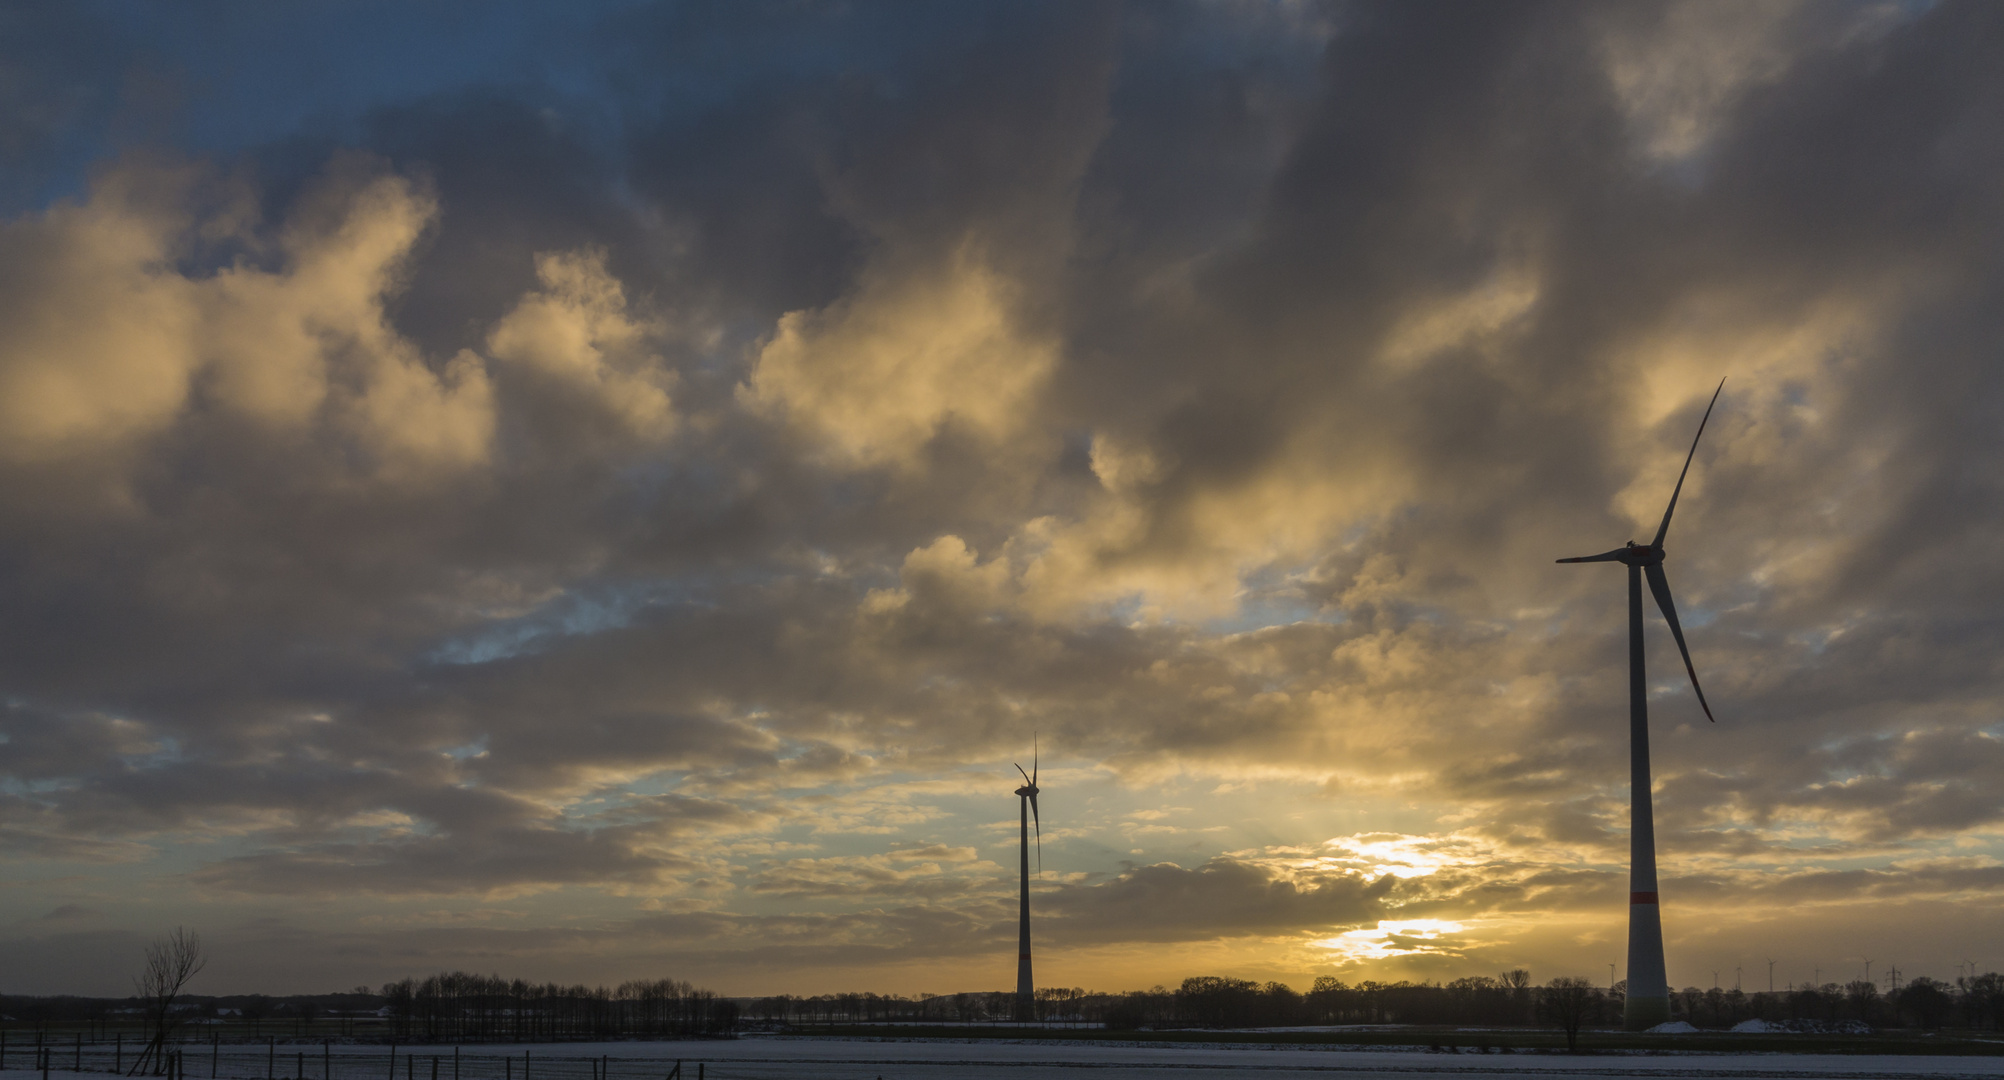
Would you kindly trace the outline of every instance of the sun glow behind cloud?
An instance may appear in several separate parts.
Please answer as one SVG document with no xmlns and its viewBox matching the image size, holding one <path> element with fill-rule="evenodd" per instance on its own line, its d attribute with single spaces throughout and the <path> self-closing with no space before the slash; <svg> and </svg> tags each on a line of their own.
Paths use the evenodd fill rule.
<svg viewBox="0 0 2004 1080">
<path fill-rule="evenodd" d="M 1480 865 L 1485 854 L 1470 842 L 1452 837 L 1432 837 L 1377 833 L 1331 839 L 1322 845 L 1331 852 L 1317 859 L 1318 864 L 1361 871 L 1371 876 L 1390 875 L 1400 878 L 1424 877 L 1450 866 Z"/>
<path fill-rule="evenodd" d="M 1434 919 L 1410 919 L 1406 920 L 1379 920 L 1374 928 L 1349 931 L 1331 938 L 1314 941 L 1314 946 L 1330 951 L 1333 961 L 1346 965 L 1418 955 L 1459 956 L 1451 936 L 1460 934 L 1468 928 L 1465 923 Z"/>
<path fill-rule="evenodd" d="M 239 71 L 251 51 L 290 71 L 370 71 L 390 14 L 350 40 L 276 17 L 282 44 L 230 25 L 107 25 L 73 4 L 0 41 L 21 178 L 0 187 L 0 575 L 0 848 L 11 859 L 0 963 L 59 989 L 122 987 L 127 939 L 166 918 L 241 945 L 216 973 L 256 990 L 353 984 L 466 962 L 566 980 L 676 974 L 736 992 L 866 988 L 885 972 L 940 993 L 1007 984 L 1013 951 L 1015 762 L 1041 737 L 1046 784 L 1039 969 L 1072 985 L 1145 985 L 1198 973 L 1443 977 L 1515 967 L 1593 974 L 1620 954 L 1627 816 L 1620 578 L 1550 561 L 1610 546 L 1655 521 L 1710 388 L 1732 375 L 1680 505 L 1672 571 L 1720 724 L 1705 725 L 1651 623 L 1658 820 L 1673 971 L 1751 951 L 1884 948 L 1927 957 L 1991 929 L 2004 858 L 1999 528 L 1998 311 L 2000 94 L 1980 47 L 2000 33 L 1996 7 L 1671 4 L 1598 8 L 1488 6 L 1439 22 L 1407 4 L 1326 19 L 1299 5 L 931 7 L 923 17 L 865 6 L 654 8 L 487 21 L 544 63 L 324 95 L 297 77 L 199 107 L 206 142 L 131 153 L 126 70 Z M 1900 108 L 1901 125 L 1858 125 L 1866 107 Z"/>
</svg>

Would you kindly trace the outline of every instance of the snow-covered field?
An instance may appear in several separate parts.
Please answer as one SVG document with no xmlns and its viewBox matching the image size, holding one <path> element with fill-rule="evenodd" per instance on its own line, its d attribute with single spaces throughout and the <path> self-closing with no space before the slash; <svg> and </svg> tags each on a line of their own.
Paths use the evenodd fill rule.
<svg viewBox="0 0 2004 1080">
<path fill-rule="evenodd" d="M 773 1080 L 1028 1080 L 1033 1077 L 1074 1077 L 1083 1080 L 1315 1080 L 1357 1080 L 1433 1076 L 1562 1077 L 1567 1079 L 1707 1077 L 1858 1080 L 1934 1077 L 2004 1077 L 2004 1058 L 1782 1054 L 1605 1055 L 1433 1053 L 1411 1050 L 1235 1044 L 1084 1045 L 1070 1042 L 836 1039 L 804 1036 L 752 1037 L 729 1041 L 470 1046 L 459 1048 L 459 1080 L 664 1080 L 678 1060 L 685 1080 Z M 329 1050 L 281 1045 L 274 1053 L 258 1048 L 225 1049 L 216 1063 L 219 1080 L 293 1079 L 304 1052 L 304 1080 L 384 1080 L 392 1080 L 387 1047 L 337 1045 Z M 452 1048 L 421 1046 L 398 1051 L 394 1080 L 454 1080 Z M 187 1080 L 203 1080 L 212 1070 L 209 1050 L 190 1046 L 184 1057 Z M 106 1080 L 106 1073 L 51 1071 L 48 1080 Z M 0 1080 L 39 1080 L 39 1073 L 9 1068 Z"/>
</svg>

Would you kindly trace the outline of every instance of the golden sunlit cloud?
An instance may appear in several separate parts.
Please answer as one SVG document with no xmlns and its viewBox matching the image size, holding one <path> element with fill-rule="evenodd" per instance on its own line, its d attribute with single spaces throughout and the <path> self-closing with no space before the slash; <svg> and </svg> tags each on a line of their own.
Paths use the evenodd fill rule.
<svg viewBox="0 0 2004 1080">
<path fill-rule="evenodd" d="M 1312 942 L 1319 948 L 1328 949 L 1334 962 L 1346 964 L 1425 954 L 1448 956 L 1459 955 L 1452 937 L 1467 929 L 1462 923 L 1433 919 L 1379 920 L 1374 928 L 1349 931 L 1335 937 Z"/>
<path fill-rule="evenodd" d="M 249 64 L 227 17 L 206 33 L 56 4 L 0 42 L 8 93 L 0 203 L 0 845 L 10 860 L 0 961 L 24 989 L 123 991 L 129 942 L 176 921 L 218 943 L 217 990 L 321 989 L 458 966 L 581 983 L 674 975 L 730 993 L 987 990 L 1010 981 L 1022 860 L 1018 763 L 1041 770 L 1030 877 L 1039 970 L 1067 985 L 1123 990 L 1205 973 L 1287 981 L 1593 974 L 1623 959 L 1629 803 L 1626 608 L 1618 573 L 1556 564 L 1653 529 L 1715 386 L 1728 379 L 1680 497 L 1672 577 L 1716 723 L 1708 723 L 1658 622 L 1645 635 L 1663 914 L 1673 983 L 1758 953 L 1812 972 L 1865 949 L 1936 977 L 1997 930 L 2004 877 L 2004 576 L 1997 571 L 2004 323 L 1995 6 L 1668 3 L 1612 8 L 1486 5 L 1445 20 L 1406 4 L 943 7 L 923 18 L 871 5 L 576 10 L 534 24 L 497 11 L 475 48 L 394 14 L 364 35 L 271 15 L 280 62 Z M 199 110 L 132 100 L 158 69 L 201 87 Z M 377 47 L 387 32 L 456 63 L 404 68 Z"/>
</svg>

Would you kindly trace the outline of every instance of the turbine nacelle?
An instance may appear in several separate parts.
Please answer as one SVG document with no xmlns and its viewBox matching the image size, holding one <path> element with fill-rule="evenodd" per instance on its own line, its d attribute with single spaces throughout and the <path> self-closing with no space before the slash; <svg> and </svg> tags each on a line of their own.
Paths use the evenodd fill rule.
<svg viewBox="0 0 2004 1080">
<path fill-rule="evenodd" d="M 1632 540 L 1627 542 L 1617 560 L 1625 565 L 1638 566 L 1660 565 L 1664 560 L 1666 553 L 1662 547 L 1658 546 L 1639 544 Z"/>
<path fill-rule="evenodd" d="M 1614 562 L 1636 567 L 1661 566 L 1667 554 L 1660 544 L 1646 545 L 1630 540 L 1623 547 L 1592 556 L 1566 558 L 1555 560 L 1559 563 Z"/>
</svg>

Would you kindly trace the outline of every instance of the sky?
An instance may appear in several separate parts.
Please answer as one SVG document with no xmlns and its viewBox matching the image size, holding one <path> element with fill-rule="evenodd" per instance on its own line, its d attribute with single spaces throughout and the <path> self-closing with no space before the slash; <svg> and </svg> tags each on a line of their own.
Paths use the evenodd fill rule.
<svg viewBox="0 0 2004 1080">
<path fill-rule="evenodd" d="M 325 992 L 452 968 L 578 983 L 680 977 L 728 994 L 940 993 L 1013 987 L 1019 778 L 1035 756 L 1050 822 L 1034 887 L 1037 982 L 1117 992 L 1204 974 L 1290 982 L 1609 974 L 1626 956 L 1626 590 L 1615 568 L 1553 563 L 1651 536 L 1711 393 L 1727 380 L 1679 501 L 1666 564 L 1717 723 L 1707 723 L 1655 612 L 1646 637 L 1663 914 L 1672 986 L 1781 984 L 2004 967 L 2004 566 L 2004 6 L 1979 3 L 837 3 L 0 5 L 0 992 L 124 994 L 146 943 L 185 925 L 212 956 L 195 992 Z"/>
</svg>

